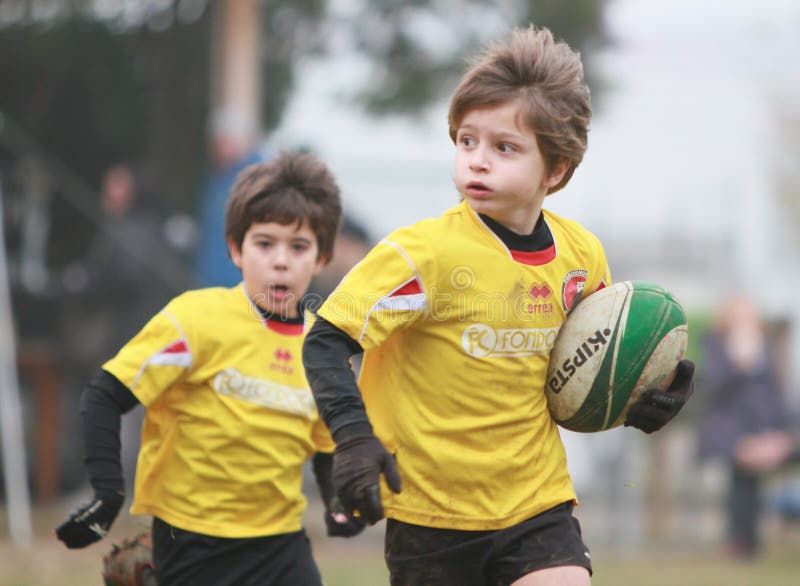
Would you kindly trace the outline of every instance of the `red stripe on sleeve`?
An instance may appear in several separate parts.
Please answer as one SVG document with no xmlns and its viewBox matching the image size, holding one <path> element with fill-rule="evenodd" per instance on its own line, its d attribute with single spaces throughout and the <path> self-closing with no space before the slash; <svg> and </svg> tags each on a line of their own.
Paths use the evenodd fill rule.
<svg viewBox="0 0 800 586">
<path fill-rule="evenodd" d="M 188 352 L 188 348 L 184 340 L 180 340 L 176 342 L 162 350 L 161 353 L 181 353 Z"/>
<path fill-rule="evenodd" d="M 421 286 L 418 280 L 416 278 L 411 280 L 390 294 L 392 297 L 396 296 L 407 295 L 411 295 L 418 294 L 422 292 Z"/>
</svg>

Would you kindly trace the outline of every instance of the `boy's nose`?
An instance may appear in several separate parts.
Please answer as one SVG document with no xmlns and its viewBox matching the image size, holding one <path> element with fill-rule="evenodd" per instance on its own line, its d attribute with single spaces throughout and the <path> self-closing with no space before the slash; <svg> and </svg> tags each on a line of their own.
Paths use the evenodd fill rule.
<svg viewBox="0 0 800 586">
<path fill-rule="evenodd" d="M 273 266 L 277 268 L 284 268 L 288 266 L 288 261 L 289 253 L 286 247 L 278 246 L 272 259 Z"/>
<path fill-rule="evenodd" d="M 484 149 L 480 148 L 474 151 L 470 160 L 469 165 L 471 170 L 475 171 L 484 170 L 488 169 L 488 159 L 485 154 Z"/>
</svg>

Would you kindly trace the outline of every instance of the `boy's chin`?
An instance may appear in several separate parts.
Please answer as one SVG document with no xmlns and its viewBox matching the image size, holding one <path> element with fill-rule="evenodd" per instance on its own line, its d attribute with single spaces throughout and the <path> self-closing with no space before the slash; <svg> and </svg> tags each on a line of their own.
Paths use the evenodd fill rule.
<svg viewBox="0 0 800 586">
<path fill-rule="evenodd" d="M 470 199 L 472 200 L 468 200 L 468 205 L 477 213 L 488 217 L 504 225 L 504 215 L 492 202 Z"/>
<path fill-rule="evenodd" d="M 284 297 L 277 297 L 267 292 L 254 295 L 252 299 L 262 310 L 272 315 L 284 318 L 296 318 L 299 314 L 299 301 L 294 295 L 288 295 Z"/>
<path fill-rule="evenodd" d="M 286 319 L 291 319 L 298 318 L 299 314 L 297 306 L 296 305 L 289 309 L 283 306 L 278 307 L 275 311 L 269 312 L 274 316 Z"/>
<path fill-rule="evenodd" d="M 476 212 L 482 214 L 492 217 L 492 206 L 490 202 L 474 198 L 464 198 L 462 195 L 462 199 L 466 200 L 468 205 Z"/>
</svg>

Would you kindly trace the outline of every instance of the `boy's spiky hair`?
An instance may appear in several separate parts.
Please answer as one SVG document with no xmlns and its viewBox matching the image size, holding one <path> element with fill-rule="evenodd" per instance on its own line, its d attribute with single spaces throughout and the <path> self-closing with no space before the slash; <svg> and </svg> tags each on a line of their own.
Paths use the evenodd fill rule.
<svg viewBox="0 0 800 586">
<path fill-rule="evenodd" d="M 589 90 L 583 79 L 583 66 L 579 54 L 565 43 L 555 41 L 550 30 L 531 25 L 526 28 L 515 29 L 507 42 L 496 42 L 489 45 L 485 52 L 476 57 L 462 79 L 451 100 L 448 118 L 450 136 L 455 141 L 458 128 L 467 113 L 478 108 L 495 106 L 520 99 L 520 113 L 524 122 L 534 131 L 548 170 L 552 172 L 561 160 L 569 161 L 569 166 L 561 182 L 548 190 L 549 194 L 564 187 L 581 161 L 586 150 L 591 109 Z"/>
<path fill-rule="evenodd" d="M 311 154 L 295 152 L 287 152 L 268 162 L 251 165 L 243 170 L 238 176 L 226 206 L 225 219 L 226 238 L 241 249 L 245 234 L 253 223 L 272 222 L 284 225 L 306 221 L 317 238 L 319 257 L 330 259 L 336 235 L 341 223 L 342 211 L 339 186 L 325 164 Z"/>
</svg>

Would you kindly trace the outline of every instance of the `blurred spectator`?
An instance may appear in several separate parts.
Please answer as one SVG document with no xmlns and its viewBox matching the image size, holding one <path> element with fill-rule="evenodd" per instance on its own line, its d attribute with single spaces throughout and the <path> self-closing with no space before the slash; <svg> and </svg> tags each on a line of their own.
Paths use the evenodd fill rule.
<svg viewBox="0 0 800 586">
<path fill-rule="evenodd" d="M 724 304 L 715 324 L 704 341 L 704 362 L 699 378 L 700 395 L 706 400 L 705 409 L 701 416 L 698 437 L 698 451 L 701 458 L 719 457 L 728 464 L 730 473 L 727 499 L 728 549 L 735 557 L 752 558 L 758 554 L 760 546 L 759 525 L 762 511 L 761 486 L 764 475 L 780 466 L 792 451 L 793 439 L 789 431 L 791 420 L 786 402 L 778 381 L 764 325 L 751 301 L 737 296 Z"/>
<path fill-rule="evenodd" d="M 234 110 L 222 109 L 214 114 L 211 124 L 209 145 L 212 169 L 202 194 L 196 265 L 196 286 L 201 287 L 221 286 L 230 287 L 241 282 L 241 272 L 230 262 L 224 232 L 224 209 L 230 190 L 241 169 L 265 159 L 255 146 L 255 129 L 242 114 Z"/>
<path fill-rule="evenodd" d="M 82 322 L 94 329 L 91 341 L 86 339 L 85 326 L 81 335 L 91 368 L 96 367 L 96 360 L 106 358 L 109 351 L 119 347 L 140 329 L 148 318 L 186 284 L 188 275 L 181 263 L 179 251 L 172 244 L 166 231 L 169 219 L 162 207 L 158 191 L 143 173 L 126 164 L 115 164 L 107 169 L 102 179 L 100 196 L 103 218 L 84 258 L 68 265 L 63 271 L 62 279 L 65 290 L 83 306 Z"/>
<path fill-rule="evenodd" d="M 62 280 L 66 294 L 62 313 L 63 354 L 73 371 L 69 379 L 84 379 L 145 325 L 147 320 L 188 283 L 188 273 L 167 231 L 171 223 L 161 204 L 158 191 L 142 172 L 127 164 L 114 164 L 104 172 L 100 189 L 102 221 L 85 257 L 68 265 L 63 271 Z M 142 414 L 135 411 L 123 418 L 123 464 L 132 483 Z"/>
</svg>

